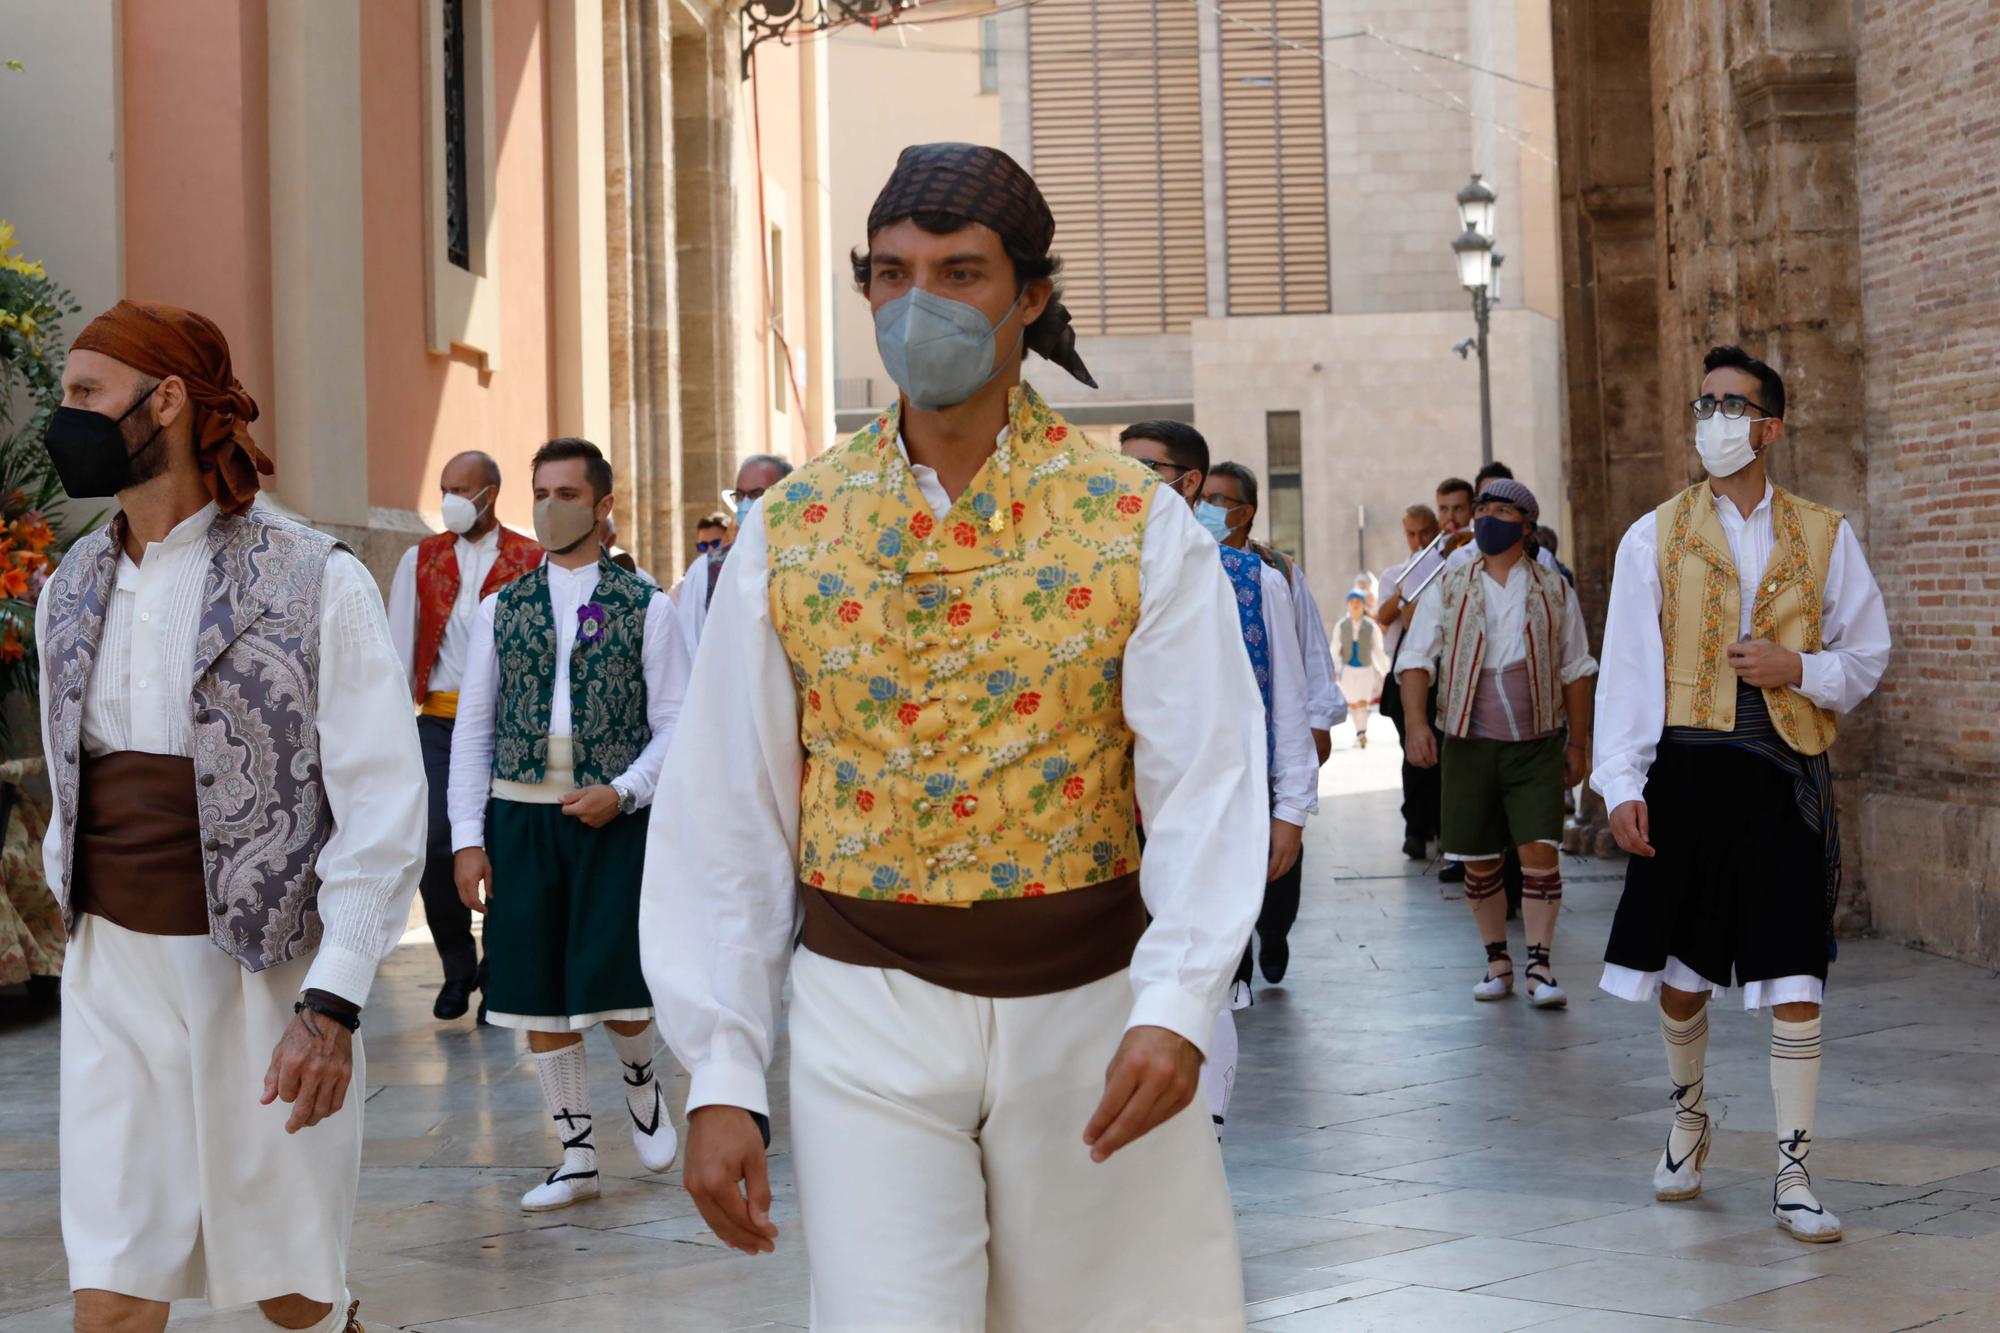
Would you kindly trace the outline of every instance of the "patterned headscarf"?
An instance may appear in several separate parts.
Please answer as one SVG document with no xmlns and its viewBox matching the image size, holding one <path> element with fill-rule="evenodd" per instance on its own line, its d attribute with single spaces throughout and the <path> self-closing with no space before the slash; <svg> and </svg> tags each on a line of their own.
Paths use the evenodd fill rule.
<svg viewBox="0 0 2000 1333">
<path fill-rule="evenodd" d="M 1487 482 L 1477 498 L 1476 503 L 1499 502 L 1511 505 L 1522 513 L 1528 527 L 1532 528 L 1538 524 L 1540 514 L 1539 505 L 1532 491 L 1521 482 L 1507 478 L 1495 478 Z"/>
<path fill-rule="evenodd" d="M 178 376 L 185 384 L 191 408 L 196 451 L 203 481 L 222 511 L 238 514 L 249 508 L 260 486 L 259 474 L 272 475 L 275 464 L 253 442 L 247 426 L 258 417 L 258 405 L 233 375 L 227 342 L 219 328 L 204 316 L 167 304 L 122 300 L 88 324 L 72 344 L 72 350 L 96 351 L 155 379 Z"/>
<path fill-rule="evenodd" d="M 1038 257 L 1047 255 L 1056 229 L 1054 217 L 1033 178 L 1004 151 L 966 143 L 936 143 L 906 147 L 868 215 L 867 230 L 871 237 L 882 228 L 915 214 L 938 213 L 985 225 L 1013 247 Z M 1092 389 L 1098 387 L 1077 352 L 1068 311 L 1055 301 L 1027 334 L 1027 347 L 1065 370 Z"/>
</svg>

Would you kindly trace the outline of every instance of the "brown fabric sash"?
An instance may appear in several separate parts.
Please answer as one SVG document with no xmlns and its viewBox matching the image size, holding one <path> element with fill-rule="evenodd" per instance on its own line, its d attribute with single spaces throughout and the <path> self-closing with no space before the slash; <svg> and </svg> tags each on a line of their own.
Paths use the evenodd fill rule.
<svg viewBox="0 0 2000 1333">
<path fill-rule="evenodd" d="M 804 911 L 802 946 L 828 959 L 853 965 L 901 970 L 945 989 L 984 997 L 1013 998 L 1049 994 L 1089 984 L 1127 967 L 1148 922 L 1136 873 L 1086 888 L 1041 897 L 999 900 L 956 907 L 851 898 L 800 885 Z"/>
<path fill-rule="evenodd" d="M 82 760 L 71 891 L 73 911 L 91 913 L 137 933 L 176 936 L 210 935 L 193 761 L 189 758 L 137 752 L 118 752 Z"/>
</svg>

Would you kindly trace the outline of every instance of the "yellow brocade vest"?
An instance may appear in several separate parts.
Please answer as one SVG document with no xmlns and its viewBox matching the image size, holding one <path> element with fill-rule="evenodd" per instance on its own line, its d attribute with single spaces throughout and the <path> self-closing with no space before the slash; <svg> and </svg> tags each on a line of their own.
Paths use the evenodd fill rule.
<svg viewBox="0 0 2000 1333">
<path fill-rule="evenodd" d="M 1735 730 L 1737 677 L 1726 661 L 1726 647 L 1740 636 L 1741 584 L 1709 485 L 1703 481 L 1660 506 L 1656 512 L 1667 699 L 1666 726 L 1722 731 Z M 1842 514 L 1774 488 L 1771 503 L 1773 548 L 1752 609 L 1753 635 L 1800 653 L 1819 652 L 1823 648 L 1822 607 L 1827 573 Z M 1808 756 L 1824 753 L 1836 738 L 1836 717 L 1788 686 L 1763 690 L 1775 728 L 1793 750 Z"/>
<path fill-rule="evenodd" d="M 1063 422 L 1024 383 L 1010 399 L 1011 430 L 944 519 L 934 518 L 899 447 L 897 409 L 787 479 L 765 499 L 771 618 L 796 675 L 807 764 L 801 796 L 798 873 L 811 886 L 854 898 L 959 906 L 1080 889 L 1137 872 L 1132 737 L 1122 711 L 1121 658 L 1139 612 L 1139 551 L 1155 480 L 1149 468 L 1095 445 Z"/>
</svg>

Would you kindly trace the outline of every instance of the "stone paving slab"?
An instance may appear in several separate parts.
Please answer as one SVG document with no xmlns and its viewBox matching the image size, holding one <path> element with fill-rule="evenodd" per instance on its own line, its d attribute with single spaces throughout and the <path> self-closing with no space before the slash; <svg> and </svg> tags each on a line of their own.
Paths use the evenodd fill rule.
<svg viewBox="0 0 2000 1333">
<path fill-rule="evenodd" d="M 1993 974 L 1875 941 L 1844 942 L 1831 984 L 1816 1174 L 1849 1235 L 1841 1246 L 1803 1247 L 1769 1222 L 1768 1020 L 1726 1000 L 1715 1007 L 1709 1074 L 1718 1138 L 1702 1199 L 1670 1207 L 1651 1200 L 1650 1168 L 1671 1116 L 1655 1014 L 1596 992 L 1596 962 L 1623 876 L 1620 864 L 1566 861 L 1567 896 L 1554 960 L 1573 1002 L 1563 1013 L 1470 1001 L 1482 958 L 1465 905 L 1400 856 L 1394 746 L 1357 751 L 1344 731 L 1323 776 L 1323 814 L 1308 831 L 1305 899 L 1288 979 L 1238 1016 L 1243 1055 L 1224 1147 L 1245 1258 L 1246 1323 L 1263 1330 L 1689 1333 L 1693 1330 L 1989 1330 L 2000 1326 L 2000 1053 L 2000 982 Z M 775 1082 L 774 1215 L 783 1232 L 778 1255 L 751 1261 L 713 1240 L 672 1173 L 647 1176 L 620 1135 L 603 1146 L 604 1198 L 556 1216 L 521 1214 L 517 1198 L 547 1168 L 551 1147 L 532 1070 L 515 1033 L 429 1019 L 436 964 L 420 925 L 384 969 L 368 1017 L 367 1142 L 350 1271 L 372 1328 L 448 1333 L 626 1333 L 803 1328 L 808 1321 L 808 1268 L 799 1236 L 781 1068 Z M 0 1004 L 0 1333 L 57 1333 L 70 1325 L 55 1168 L 56 1020 Z M 171 1325 L 219 1333 L 267 1333 L 255 1311 L 212 1312 L 190 1301 Z M 592 1097 L 608 1107 L 622 1094 L 616 1067 L 593 1038 Z"/>
</svg>

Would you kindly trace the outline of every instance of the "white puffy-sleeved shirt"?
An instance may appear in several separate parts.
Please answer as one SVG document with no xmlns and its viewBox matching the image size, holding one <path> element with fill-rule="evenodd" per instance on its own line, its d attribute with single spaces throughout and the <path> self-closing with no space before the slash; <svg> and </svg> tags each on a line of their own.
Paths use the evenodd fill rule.
<svg viewBox="0 0 2000 1333">
<path fill-rule="evenodd" d="M 1272 816 L 1302 828 L 1318 807 L 1317 793 L 1319 765 L 1310 712 L 1310 677 L 1297 632 L 1298 622 L 1285 573 L 1260 562 L 1265 634 L 1270 645 L 1272 713 Z"/>
<path fill-rule="evenodd" d="M 491 790 L 499 669 L 494 627 L 498 592 L 482 600 L 473 630 L 453 734 L 447 800 L 454 852 L 484 845 L 486 806 Z M 673 602 L 656 587 L 647 605 L 641 655 L 651 736 L 631 766 L 612 781 L 632 792 L 640 809 L 652 804 L 688 682 L 689 653 L 673 622 Z M 594 562 L 572 570 L 548 561 L 546 565 L 558 639 L 549 732 L 553 736 L 570 736 L 573 721 L 568 665 L 578 630 L 577 611 L 592 599 L 601 568 Z"/>
<path fill-rule="evenodd" d="M 642 963 L 663 1033 L 691 1077 L 688 1109 L 720 1103 L 767 1115 L 766 1073 L 774 1048 L 781 991 L 797 933 L 797 839 L 800 816 L 799 696 L 785 649 L 770 619 L 768 549 L 760 502 L 738 533 L 705 619 L 701 648 L 663 780 L 675 796 L 656 810 L 650 831 L 640 918 Z M 1236 602 L 1212 541 L 1184 505 L 1162 495 L 1149 506 L 1140 552 L 1140 611 L 1124 657 L 1123 710 L 1135 738 L 1136 787 L 1149 838 L 1139 883 L 1151 920 L 1129 964 L 1134 1003 L 1127 1024 L 1167 1027 L 1206 1053 L 1229 984 L 1262 901 L 1270 814 L 1261 699 L 1244 650 Z M 913 464 L 914 480 L 935 516 L 944 517 L 952 503 L 932 469 Z"/>
<path fill-rule="evenodd" d="M 1312 729 L 1326 732 L 1346 719 L 1346 700 L 1338 686 L 1330 641 L 1322 615 L 1300 566 L 1295 561 L 1291 566 L 1289 590 L 1294 612 L 1296 633 L 1306 674 L 1308 722 Z"/>
<path fill-rule="evenodd" d="M 1660 623 L 1663 599 L 1659 568 L 1656 514 L 1649 512 L 1629 527 L 1617 550 L 1597 691 L 1592 786 L 1611 809 L 1642 798 L 1666 716 L 1665 652 Z M 1822 651 L 1803 654 L 1800 693 L 1822 708 L 1842 714 L 1855 709 L 1877 685 L 1889 660 L 1891 637 L 1882 596 L 1851 526 L 1843 518 L 1832 549 L 1822 599 Z M 1764 497 L 1747 517 L 1726 499 L 1712 496 L 1740 583 L 1739 638 L 1750 638 L 1757 590 L 1773 549 L 1771 510 L 1773 490 L 1767 485 Z"/>
<path fill-rule="evenodd" d="M 333 829 L 316 862 L 323 934 L 300 989 L 318 989 L 365 1006 L 377 968 L 402 938 L 424 857 L 427 789 L 408 685 L 373 578 L 355 555 L 337 549 L 329 557 L 322 582 L 317 747 Z M 121 552 L 98 655 L 84 700 L 82 748 L 89 756 L 128 751 L 192 758 L 193 726 L 189 697 L 210 559 L 206 536 L 219 511 L 213 502 L 146 547 L 140 563 Z M 44 844 L 44 863 L 53 882 L 63 874 L 62 827 L 52 819 Z M 46 599 L 37 608 L 37 642 L 45 643 Z M 53 678 L 43 663 L 43 690 Z"/>
</svg>

